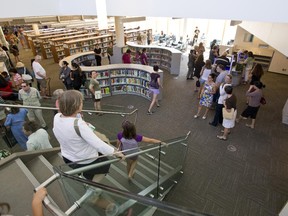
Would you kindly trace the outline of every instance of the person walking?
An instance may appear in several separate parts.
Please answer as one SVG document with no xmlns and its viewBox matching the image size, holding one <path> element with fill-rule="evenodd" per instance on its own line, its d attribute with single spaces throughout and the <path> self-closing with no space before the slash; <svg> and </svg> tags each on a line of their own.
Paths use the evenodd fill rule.
<svg viewBox="0 0 288 216">
<path fill-rule="evenodd" d="M 25 82 L 21 84 L 21 90 L 19 90 L 19 95 L 18 93 L 19 100 L 23 100 L 23 105 L 26 106 L 36 106 L 40 107 L 41 105 L 39 100 L 41 99 L 41 96 L 38 90 L 33 87 L 31 87 L 26 83 Z M 35 118 L 37 118 L 39 122 L 41 127 L 45 129 L 48 129 L 47 125 L 43 117 L 41 109 L 28 109 L 28 119 L 31 121 L 35 121 Z"/>
<path fill-rule="evenodd" d="M 141 135 L 137 134 L 135 125 L 129 121 L 128 122 L 127 120 L 122 123 L 122 127 L 123 131 L 118 133 L 117 136 L 117 146 L 118 150 L 122 151 L 124 155 L 127 155 L 139 152 L 138 142 L 152 143 L 159 144 L 162 142 L 160 140 L 151 138 L 145 137 Z M 135 156 L 127 158 L 126 157 L 127 167 L 128 180 L 130 180 L 134 177 L 138 156 Z"/>
<path fill-rule="evenodd" d="M 32 66 L 35 76 L 36 79 L 38 84 L 39 84 L 41 91 L 41 95 L 44 99 L 46 96 L 46 89 L 47 85 L 46 80 L 47 79 L 46 75 L 46 71 L 42 66 L 40 63 L 40 62 L 42 58 L 40 55 L 36 55 L 35 58 L 35 59 L 32 64 Z"/>
<path fill-rule="evenodd" d="M 157 107 L 160 107 L 160 105 L 158 101 L 157 97 L 160 93 L 159 87 L 163 88 L 162 83 L 161 85 L 160 75 L 158 73 L 159 67 L 156 65 L 153 66 L 153 71 L 150 75 L 151 78 L 149 90 L 152 92 L 152 100 L 150 106 L 149 106 L 147 114 L 150 115 L 153 113 L 152 110 L 152 109 L 156 102 Z"/>
<path fill-rule="evenodd" d="M 97 81 L 98 73 L 96 71 L 92 71 L 91 73 L 91 77 L 89 87 L 89 89 L 93 96 L 92 97 L 93 101 L 94 99 L 94 106 L 96 111 L 101 111 L 101 99 L 102 97 L 100 84 L 98 80 Z M 96 113 L 96 115 L 102 115 L 102 113 Z"/>
<path fill-rule="evenodd" d="M 107 48 L 107 53 L 109 64 L 111 64 L 111 58 L 113 55 L 113 42 L 110 42 Z"/>
</svg>

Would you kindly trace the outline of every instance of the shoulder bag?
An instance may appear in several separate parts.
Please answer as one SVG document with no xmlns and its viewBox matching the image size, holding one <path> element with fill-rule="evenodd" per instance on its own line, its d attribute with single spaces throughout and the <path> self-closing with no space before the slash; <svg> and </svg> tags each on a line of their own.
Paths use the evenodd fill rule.
<svg viewBox="0 0 288 216">
<path fill-rule="evenodd" d="M 232 120 L 234 115 L 234 108 L 231 108 L 230 112 L 229 113 L 225 107 L 224 106 L 222 110 L 223 114 L 223 118 L 225 119 Z"/>
</svg>

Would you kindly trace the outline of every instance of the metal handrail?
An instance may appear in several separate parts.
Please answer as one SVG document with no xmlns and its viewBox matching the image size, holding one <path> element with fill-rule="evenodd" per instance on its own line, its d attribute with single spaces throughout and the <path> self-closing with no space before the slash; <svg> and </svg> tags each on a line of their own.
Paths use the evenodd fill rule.
<svg viewBox="0 0 288 216">
<path fill-rule="evenodd" d="M 102 162 L 97 164 L 89 165 L 85 167 L 79 168 L 64 172 L 63 173 L 72 177 L 71 175 L 73 175 L 81 173 L 88 170 L 92 169 L 109 164 L 111 164 L 117 162 L 121 160 L 120 158 L 116 158 L 111 160 Z M 47 187 L 49 185 L 57 179 L 60 178 L 60 174 L 59 173 L 55 173 L 55 174 L 41 184 L 37 187 L 35 188 L 35 192 L 36 191 L 43 187 Z M 141 155 L 151 151 L 155 150 L 159 148 L 159 146 L 157 146 L 145 150 L 127 155 L 126 158 L 128 158 L 133 157 L 137 155 Z M 178 140 L 163 144 L 167 147 L 168 147 L 177 143 L 182 142 L 188 139 L 189 136 L 191 132 L 190 130 L 185 136 Z M 52 208 L 50 208 L 53 212 L 53 208 L 54 208 L 49 199 L 47 198 L 49 197 L 45 197 L 45 198 L 43 201 L 45 205 L 51 207 L 51 204 L 52 206 Z M 59 214 L 56 215 L 67 215 L 60 211 L 59 210 Z M 74 207 L 77 208 L 77 207 L 78 206 Z M 55 210 L 54 213 L 56 213 Z"/>
<path fill-rule="evenodd" d="M 31 109 L 35 109 L 52 110 L 58 110 L 58 108 L 54 107 L 50 107 L 34 106 L 19 105 L 9 104 L 0 104 L 0 107 L 15 107 Z M 93 113 L 100 113 L 107 114 L 122 115 L 131 115 L 138 111 L 138 109 L 134 109 L 133 111 L 128 113 L 126 112 L 120 112 L 106 111 L 100 110 L 102 111 L 90 110 L 82 110 L 82 112 Z"/>
</svg>

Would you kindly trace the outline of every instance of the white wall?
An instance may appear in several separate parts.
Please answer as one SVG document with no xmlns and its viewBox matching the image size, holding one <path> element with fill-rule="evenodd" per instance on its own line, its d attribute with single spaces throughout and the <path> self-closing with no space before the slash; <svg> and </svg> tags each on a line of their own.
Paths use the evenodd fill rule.
<svg viewBox="0 0 288 216">
<path fill-rule="evenodd" d="M 263 23 L 255 22 L 242 22 L 240 25 L 241 27 L 255 35 L 255 36 L 259 38 L 283 54 L 287 56 L 288 56 L 288 49 L 287 40 L 288 30 L 288 26 L 287 24 L 275 23 L 267 23 L 261 22 Z"/>
</svg>

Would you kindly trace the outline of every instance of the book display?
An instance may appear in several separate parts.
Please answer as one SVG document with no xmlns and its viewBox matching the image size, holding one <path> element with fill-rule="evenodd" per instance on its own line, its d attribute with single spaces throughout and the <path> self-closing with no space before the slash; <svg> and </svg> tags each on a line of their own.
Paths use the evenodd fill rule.
<svg viewBox="0 0 288 216">
<path fill-rule="evenodd" d="M 139 50 L 141 52 L 143 48 L 146 48 L 147 52 L 148 62 L 150 66 L 157 65 L 162 69 L 170 72 L 170 74 L 179 75 L 180 71 L 181 58 L 182 54 L 180 51 L 173 48 L 164 47 L 152 45 L 139 45 L 133 42 L 127 42 L 128 47 L 131 51 L 131 56 L 133 60 L 136 56 L 136 54 Z"/>
<path fill-rule="evenodd" d="M 90 72 L 96 70 L 99 74 L 97 80 L 100 82 L 102 97 L 109 96 L 120 94 L 131 94 L 143 97 L 151 101 L 151 95 L 149 90 L 150 74 L 153 70 L 153 67 L 148 66 L 144 65 L 134 64 L 114 64 L 102 66 L 93 66 L 95 60 L 94 52 L 89 52 L 85 53 L 81 53 L 71 56 L 67 57 L 60 61 L 59 65 L 63 65 L 60 63 L 65 60 L 70 64 L 74 62 L 80 65 L 82 72 L 85 72 L 88 80 L 91 76 Z M 90 97 L 91 95 L 86 88 L 81 90 L 85 97 Z M 159 71 L 161 82 L 163 82 L 163 71 Z M 159 98 L 160 100 L 162 97 L 162 93 L 160 93 Z M 87 66 L 89 62 L 91 66 Z"/>
</svg>

